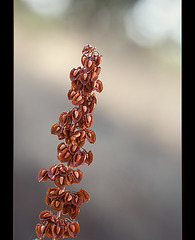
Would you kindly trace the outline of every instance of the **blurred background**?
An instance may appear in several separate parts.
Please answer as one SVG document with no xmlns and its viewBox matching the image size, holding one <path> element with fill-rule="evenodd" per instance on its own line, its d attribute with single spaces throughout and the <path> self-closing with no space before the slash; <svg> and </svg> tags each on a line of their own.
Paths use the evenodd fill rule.
<svg viewBox="0 0 195 240">
<path fill-rule="evenodd" d="M 85 148 L 94 152 L 94 160 L 89 168 L 86 164 L 80 168 L 84 173 L 83 179 L 79 185 L 73 185 L 66 188 L 78 191 L 81 187 L 89 192 L 91 199 L 89 203 L 82 205 L 81 210 L 77 218 L 81 228 L 77 240 L 116 240 L 120 239 L 139 240 L 176 240 L 181 239 L 181 123 L 181 41 L 180 36 L 181 26 L 181 2 L 176 0 L 53 0 L 14 0 L 14 7 L 14 191 L 14 233 L 15 240 L 31 240 L 36 238 L 35 225 L 40 222 L 38 217 L 41 210 L 50 209 L 44 201 L 47 189 L 54 185 L 49 181 L 39 184 L 37 178 L 39 170 L 59 163 L 56 156 L 56 148 L 60 142 L 57 137 L 50 134 L 51 126 L 56 123 L 61 112 L 73 109 L 67 98 L 67 93 L 70 88 L 69 72 L 74 67 L 80 66 L 81 51 L 84 45 L 88 43 L 97 48 L 104 58 L 101 65 L 102 69 L 99 79 L 103 82 L 104 88 L 101 94 L 97 93 L 98 103 L 94 112 L 94 123 L 92 129 L 97 133 L 97 140 L 94 145 L 86 143 Z"/>
</svg>

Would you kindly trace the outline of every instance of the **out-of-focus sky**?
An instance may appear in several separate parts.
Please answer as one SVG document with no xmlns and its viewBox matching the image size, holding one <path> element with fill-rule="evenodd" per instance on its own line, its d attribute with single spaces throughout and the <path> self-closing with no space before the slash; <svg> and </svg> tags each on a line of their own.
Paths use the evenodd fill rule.
<svg viewBox="0 0 195 240">
<path fill-rule="evenodd" d="M 66 111 L 72 108 L 71 104 L 67 98 L 67 93 L 70 88 L 69 72 L 74 67 L 80 66 L 81 50 L 86 43 L 93 45 L 103 55 L 102 70 L 99 78 L 103 83 L 104 89 L 101 94 L 97 93 L 98 103 L 94 113 L 94 123 L 92 128 L 96 131 L 97 139 L 94 145 L 86 144 L 86 149 L 94 152 L 94 161 L 91 166 L 81 166 L 84 176 L 80 185 L 68 187 L 72 189 L 84 188 L 90 193 L 91 201 L 81 208 L 78 218 L 81 229 L 78 239 L 129 239 L 136 240 L 159 239 L 179 239 L 181 234 L 181 198 L 180 145 L 181 73 L 180 65 L 181 43 L 180 35 L 181 15 L 181 3 L 177 0 L 79 0 L 15 0 L 14 5 L 14 137 L 15 206 L 15 240 L 32 239 L 36 236 L 34 229 L 38 219 L 39 212 L 45 209 L 50 209 L 44 202 L 45 194 L 48 187 L 53 186 L 51 182 L 38 183 L 37 178 L 38 171 L 43 167 L 48 168 L 58 162 L 56 155 L 56 148 L 59 143 L 56 137 L 50 134 L 50 127 L 57 121 L 61 112 Z"/>
</svg>

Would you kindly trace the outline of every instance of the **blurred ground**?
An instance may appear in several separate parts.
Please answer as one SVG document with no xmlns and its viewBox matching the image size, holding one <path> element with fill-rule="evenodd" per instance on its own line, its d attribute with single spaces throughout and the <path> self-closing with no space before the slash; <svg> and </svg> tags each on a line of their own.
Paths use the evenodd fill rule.
<svg viewBox="0 0 195 240">
<path fill-rule="evenodd" d="M 70 87 L 69 73 L 72 67 L 80 66 L 81 51 L 86 42 L 96 46 L 99 52 L 104 56 L 100 78 L 104 85 L 104 89 L 101 95 L 97 93 L 98 103 L 94 113 L 94 121 L 93 128 L 98 136 L 95 145 L 86 144 L 86 149 L 91 149 L 94 154 L 94 161 L 90 167 L 82 166 L 81 170 L 85 173 L 82 182 L 78 185 L 69 186 L 68 190 L 84 188 L 90 193 L 91 201 L 87 204 L 83 205 L 77 219 L 82 227 L 77 239 L 102 239 L 161 240 L 167 239 L 176 240 L 181 238 L 181 225 L 180 146 L 180 48 L 173 43 L 169 43 L 147 47 L 140 47 L 126 37 L 122 30 L 112 29 L 103 31 L 99 26 L 99 33 L 94 31 L 95 25 L 89 25 L 89 29 L 72 28 L 73 23 L 80 23 L 77 14 L 71 19 L 72 7 L 63 19 L 52 20 L 35 15 L 24 7 L 21 1 L 16 1 L 15 8 L 14 33 L 14 180 L 15 240 L 31 240 L 36 237 L 34 229 L 39 220 L 39 212 L 45 209 L 50 209 L 44 202 L 45 194 L 48 187 L 53 186 L 51 182 L 38 183 L 37 178 L 38 171 L 43 167 L 48 168 L 58 162 L 56 155 L 56 148 L 59 143 L 56 137 L 50 134 L 50 127 L 57 121 L 61 112 L 73 108 L 67 98 L 67 93 Z M 100 8 L 102 12 L 102 16 L 106 16 L 106 9 Z M 89 21 L 89 17 L 82 21 Z M 119 9 L 118 13 L 124 12 Z"/>
</svg>

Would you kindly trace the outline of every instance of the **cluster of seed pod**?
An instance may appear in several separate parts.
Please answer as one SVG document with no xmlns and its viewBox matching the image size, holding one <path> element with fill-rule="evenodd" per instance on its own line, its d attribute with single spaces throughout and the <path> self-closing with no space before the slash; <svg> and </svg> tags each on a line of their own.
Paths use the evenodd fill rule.
<svg viewBox="0 0 195 240">
<path fill-rule="evenodd" d="M 80 207 L 82 203 L 90 201 L 89 200 L 89 195 L 85 190 L 81 189 L 77 192 L 73 192 L 67 191 L 66 190 L 53 187 L 52 187 L 48 189 L 47 194 L 45 200 L 48 206 L 49 204 L 53 210 L 56 211 L 62 211 L 62 214 L 68 214 L 73 221 L 76 218 L 80 211 Z"/>
<path fill-rule="evenodd" d="M 98 79 L 101 69 L 100 64 L 102 61 L 102 55 L 99 55 L 95 48 L 88 44 L 83 47 L 81 61 L 83 67 L 74 68 L 70 71 L 71 89 L 69 90 L 67 95 L 69 99 L 75 107 L 71 110 L 66 112 L 62 112 L 59 117 L 59 121 L 51 127 L 51 134 L 57 135 L 59 140 L 65 140 L 57 146 L 57 158 L 61 163 L 58 165 L 54 165 L 47 170 L 43 167 L 38 174 L 38 181 L 43 182 L 49 179 L 54 182 L 55 186 L 48 189 L 45 200 L 46 204 L 51 206 L 52 210 L 57 211 L 57 216 L 53 215 L 51 211 L 46 210 L 40 213 L 39 219 L 44 222 L 36 225 L 36 232 L 39 240 L 45 237 L 53 237 L 52 240 L 57 240 L 61 238 L 76 237 L 80 230 L 79 223 L 76 221 L 72 221 L 70 219 L 62 217 L 61 214 L 68 214 L 72 220 L 76 218 L 80 211 L 81 204 L 90 200 L 89 194 L 85 190 L 81 189 L 77 192 L 73 192 L 65 190 L 65 186 L 80 182 L 83 177 L 83 172 L 79 169 L 72 169 L 84 164 L 85 162 L 89 166 L 93 160 L 93 155 L 92 151 L 87 151 L 82 147 L 85 143 L 86 139 L 92 144 L 96 142 L 96 133 L 92 130 L 90 130 L 93 124 L 93 118 L 92 114 L 97 103 L 97 99 L 95 93 L 91 93 L 94 91 L 101 92 L 103 89 L 103 83 Z M 67 167 L 62 164 L 67 162 Z"/>
<path fill-rule="evenodd" d="M 54 183 L 58 188 L 63 189 L 64 189 L 66 185 L 72 185 L 73 183 L 77 183 L 77 184 L 81 181 L 83 176 L 83 172 L 79 169 L 74 170 L 67 166 L 65 166 L 62 164 L 57 165 L 55 164 L 48 170 L 47 170 L 44 168 L 42 168 L 39 172 L 38 176 L 38 180 L 39 182 L 43 182 L 49 179 L 52 181 L 54 181 Z"/>
<path fill-rule="evenodd" d="M 45 210 L 40 213 L 39 218 L 43 223 L 39 224 L 37 224 L 35 229 L 38 239 L 34 239 L 37 240 L 47 237 L 53 237 L 53 239 L 67 238 L 70 236 L 74 238 L 77 236 L 80 230 L 80 229 L 79 225 L 77 221 L 71 221 L 70 219 L 59 216 L 56 217 L 51 211 Z"/>
</svg>

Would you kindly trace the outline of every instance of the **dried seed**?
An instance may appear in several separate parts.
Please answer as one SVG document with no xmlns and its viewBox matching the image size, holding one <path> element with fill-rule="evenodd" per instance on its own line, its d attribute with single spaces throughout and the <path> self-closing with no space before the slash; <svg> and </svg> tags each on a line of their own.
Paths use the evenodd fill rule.
<svg viewBox="0 0 195 240">
<path fill-rule="evenodd" d="M 55 190 L 53 190 L 49 192 L 51 195 L 55 195 Z"/>
<path fill-rule="evenodd" d="M 59 179 L 60 184 L 63 185 L 64 177 L 61 176 Z"/>
<path fill-rule="evenodd" d="M 75 137 L 73 138 L 78 138 L 79 137 L 81 133 L 80 132 L 76 132 L 73 136 Z"/>
<path fill-rule="evenodd" d="M 64 157 L 64 158 L 68 158 L 70 155 L 69 151 L 68 153 L 67 151 Z"/>
<path fill-rule="evenodd" d="M 87 106 L 83 106 L 83 111 L 86 112 L 87 110 Z"/>
<path fill-rule="evenodd" d="M 92 61 L 90 59 L 88 62 L 88 67 L 89 69 L 92 65 Z"/>
<path fill-rule="evenodd" d="M 91 116 L 89 116 L 91 115 L 87 116 L 87 122 L 90 123 L 91 121 Z"/>
<path fill-rule="evenodd" d="M 77 118 L 79 114 L 78 111 L 75 111 L 74 114 L 75 118 Z"/>
<path fill-rule="evenodd" d="M 77 93 L 73 90 L 70 95 L 70 97 L 72 97 Z"/>
<path fill-rule="evenodd" d="M 77 154 L 75 162 L 76 161 L 77 162 L 81 159 L 81 155 Z"/>
<path fill-rule="evenodd" d="M 75 70 L 73 73 L 74 78 L 78 73 L 78 70 Z"/>
<path fill-rule="evenodd" d="M 70 228 L 72 232 L 75 232 L 75 226 L 74 225 L 70 225 Z"/>
<path fill-rule="evenodd" d="M 83 75 L 83 79 L 86 80 L 87 78 L 87 73 L 84 73 Z"/>
<path fill-rule="evenodd" d="M 94 78 L 96 76 L 96 72 L 93 72 L 92 74 L 92 78 Z"/>
<path fill-rule="evenodd" d="M 101 55 L 98 59 L 98 65 L 101 64 L 103 57 Z"/>
<path fill-rule="evenodd" d="M 43 214 L 42 218 L 47 218 L 51 216 L 52 215 L 48 212 L 44 213 L 46 214 Z"/>
<path fill-rule="evenodd" d="M 59 170 L 64 173 L 66 172 L 64 168 L 62 167 L 61 166 Z"/>
<path fill-rule="evenodd" d="M 88 133 L 89 138 L 91 138 L 92 134 L 90 133 Z"/>
<path fill-rule="evenodd" d="M 52 167 L 51 170 L 52 175 L 54 175 L 56 168 L 57 167 Z"/>
<path fill-rule="evenodd" d="M 72 196 L 70 194 L 67 199 L 67 201 L 71 201 L 72 200 Z"/>
<path fill-rule="evenodd" d="M 58 226 L 57 225 L 56 230 L 57 236 L 60 232 L 61 228 L 62 227 Z"/>
<path fill-rule="evenodd" d="M 78 103 L 82 98 L 81 94 L 76 100 Z"/>
<path fill-rule="evenodd" d="M 47 226 L 43 225 L 41 227 L 41 232 L 43 233 L 46 227 Z"/>
<path fill-rule="evenodd" d="M 72 152 L 75 152 L 77 148 L 77 145 L 73 145 L 72 148 Z"/>
<path fill-rule="evenodd" d="M 57 126 L 56 131 L 59 131 L 60 129 L 60 127 L 58 127 Z"/>
<path fill-rule="evenodd" d="M 55 201 L 55 205 L 57 209 L 58 208 L 60 204 L 60 201 Z"/>
<path fill-rule="evenodd" d="M 80 139 L 82 139 L 85 135 L 85 131 L 82 131 L 81 134 Z"/>
<path fill-rule="evenodd" d="M 62 150 L 65 148 L 65 144 L 62 144 L 59 149 Z"/>
<path fill-rule="evenodd" d="M 65 192 L 63 188 L 62 190 L 59 190 L 58 194 L 60 195 Z"/>
<path fill-rule="evenodd" d="M 75 174 L 76 178 L 79 178 L 79 173 L 77 172 L 73 173 Z"/>
</svg>

